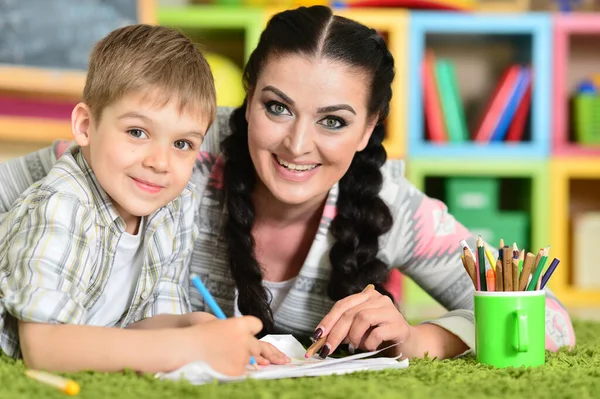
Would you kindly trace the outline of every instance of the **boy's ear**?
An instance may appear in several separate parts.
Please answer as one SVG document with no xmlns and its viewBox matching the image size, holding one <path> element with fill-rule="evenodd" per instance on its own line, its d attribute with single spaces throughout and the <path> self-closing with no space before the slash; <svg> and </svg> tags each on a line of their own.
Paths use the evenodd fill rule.
<svg viewBox="0 0 600 399">
<path fill-rule="evenodd" d="M 90 131 L 92 124 L 92 119 L 91 112 L 88 106 L 84 103 L 81 102 L 77 104 L 72 112 L 71 120 L 72 122 L 72 131 L 74 138 L 75 142 L 81 147 L 85 147 L 89 145 L 90 137 Z"/>
</svg>

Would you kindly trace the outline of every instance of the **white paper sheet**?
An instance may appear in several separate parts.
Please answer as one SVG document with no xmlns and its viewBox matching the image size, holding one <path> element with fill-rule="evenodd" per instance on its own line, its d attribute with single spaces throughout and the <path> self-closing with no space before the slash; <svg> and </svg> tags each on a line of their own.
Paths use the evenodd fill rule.
<svg viewBox="0 0 600 399">
<path fill-rule="evenodd" d="M 156 378 L 174 380 L 185 379 L 194 384 L 202 384 L 218 380 L 222 382 L 229 382 L 243 380 L 248 378 L 261 379 L 273 379 L 317 376 L 337 374 L 346 374 L 366 370 L 374 370 L 406 368 L 410 364 L 407 359 L 398 362 L 398 358 L 382 357 L 369 358 L 372 356 L 388 348 L 366 353 L 361 353 L 341 358 L 331 358 L 321 359 L 317 354 L 309 359 L 303 358 L 306 350 L 292 335 L 267 335 L 262 340 L 270 343 L 291 358 L 291 362 L 285 365 L 279 365 L 259 366 L 258 370 L 249 366 L 243 376 L 237 377 L 229 377 L 217 372 L 204 362 L 196 362 L 188 364 L 177 370 L 167 373 L 157 373 Z"/>
</svg>

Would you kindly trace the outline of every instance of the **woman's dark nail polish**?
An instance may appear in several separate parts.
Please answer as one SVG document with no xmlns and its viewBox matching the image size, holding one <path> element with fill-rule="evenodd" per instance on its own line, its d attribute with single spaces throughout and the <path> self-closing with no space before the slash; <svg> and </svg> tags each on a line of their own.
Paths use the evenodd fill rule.
<svg viewBox="0 0 600 399">
<path fill-rule="evenodd" d="M 325 346 L 323 346 L 319 353 L 319 356 L 324 359 L 327 357 L 330 351 L 330 348 L 328 344 L 325 344 Z"/>
<path fill-rule="evenodd" d="M 315 330 L 312 336 L 312 339 L 315 341 L 319 339 L 322 335 L 323 334 L 323 330 L 320 328 L 319 328 Z"/>
</svg>

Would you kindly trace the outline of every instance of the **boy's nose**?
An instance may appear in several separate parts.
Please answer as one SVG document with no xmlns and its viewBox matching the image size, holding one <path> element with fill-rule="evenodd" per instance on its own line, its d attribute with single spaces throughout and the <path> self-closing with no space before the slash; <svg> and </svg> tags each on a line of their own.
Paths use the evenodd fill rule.
<svg viewBox="0 0 600 399">
<path fill-rule="evenodd" d="M 165 172 L 168 170 L 169 160 L 169 149 L 162 146 L 157 145 L 152 147 L 150 151 L 144 159 L 144 166 L 154 169 L 157 172 Z"/>
</svg>

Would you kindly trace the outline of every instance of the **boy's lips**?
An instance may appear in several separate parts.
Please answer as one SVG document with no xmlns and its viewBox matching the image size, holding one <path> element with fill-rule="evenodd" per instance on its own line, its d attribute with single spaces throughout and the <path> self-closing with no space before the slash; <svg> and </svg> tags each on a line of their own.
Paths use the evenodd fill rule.
<svg viewBox="0 0 600 399">
<path fill-rule="evenodd" d="M 138 187 L 145 191 L 149 192 L 150 193 L 157 193 L 163 189 L 164 187 L 160 185 L 143 180 L 132 177 L 131 177 Z"/>
</svg>

